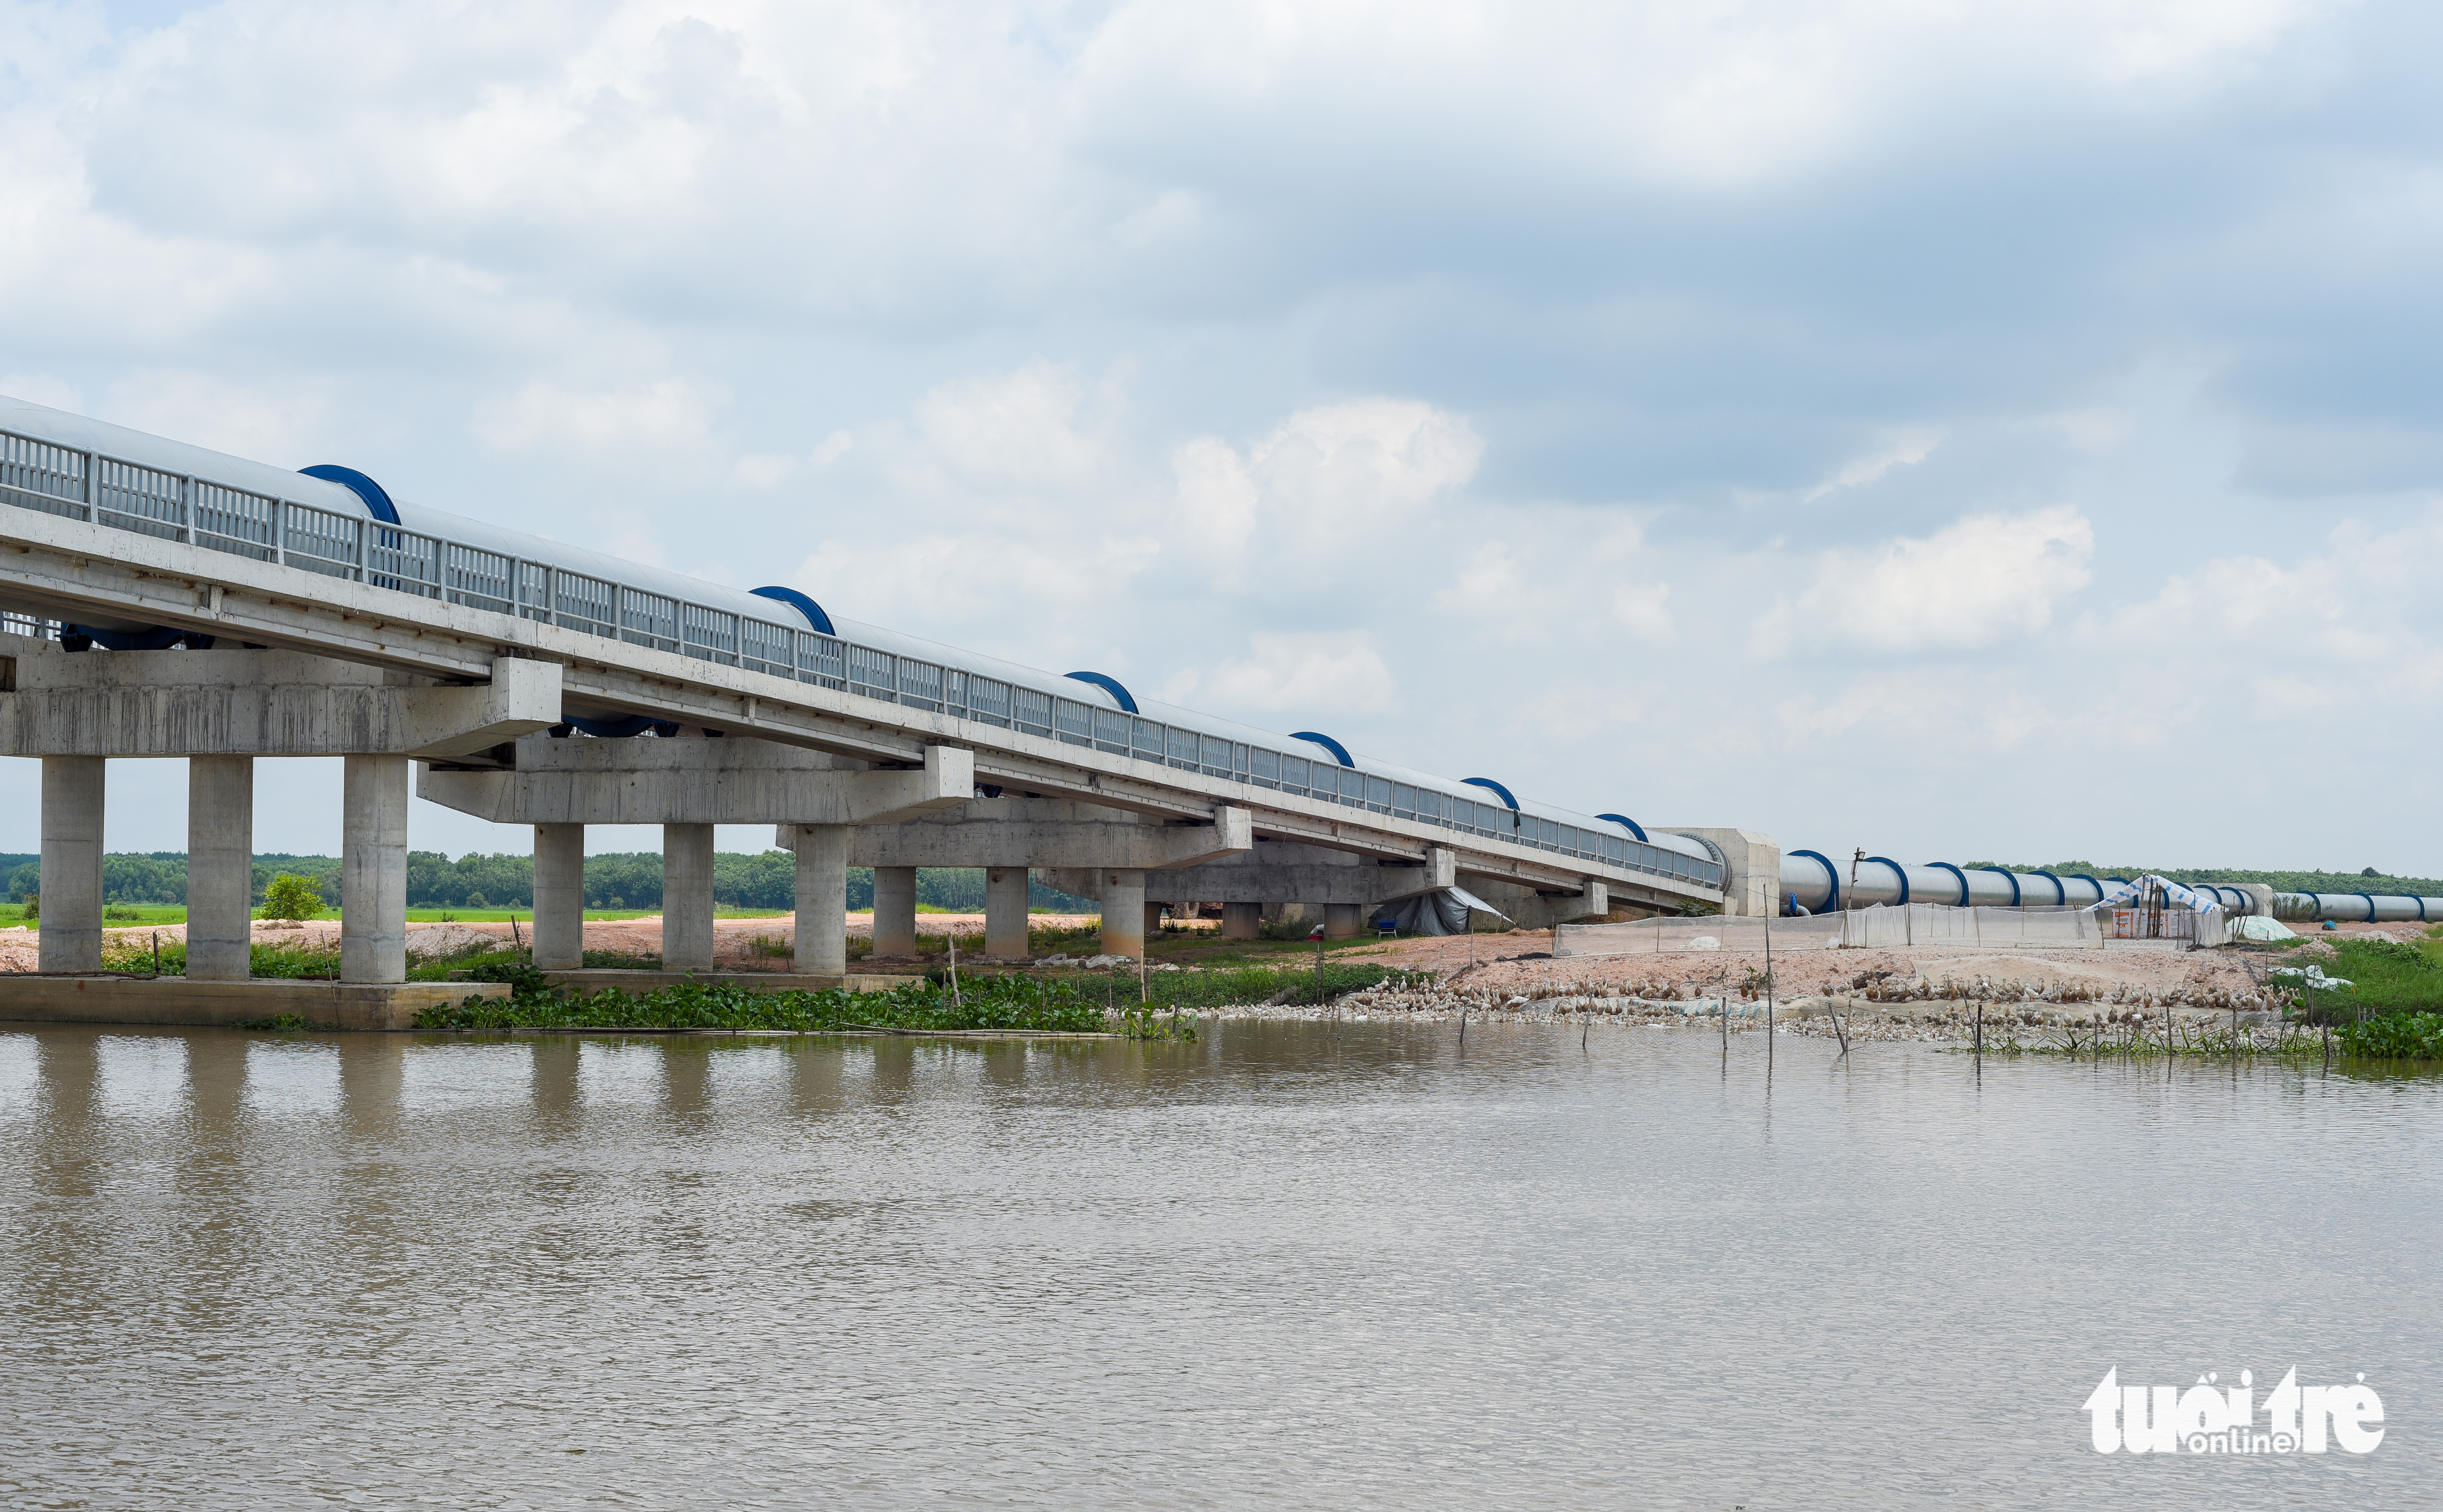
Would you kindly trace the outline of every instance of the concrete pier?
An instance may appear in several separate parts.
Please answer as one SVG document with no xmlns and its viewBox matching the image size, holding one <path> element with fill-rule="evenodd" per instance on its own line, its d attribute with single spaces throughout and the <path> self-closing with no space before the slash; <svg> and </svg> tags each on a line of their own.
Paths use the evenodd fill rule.
<svg viewBox="0 0 2443 1512">
<path fill-rule="evenodd" d="M 187 875 L 187 978 L 192 981 L 242 981 L 250 977 L 251 863 L 254 760 L 246 756 L 195 756 L 189 760 L 189 850 Z"/>
<path fill-rule="evenodd" d="M 1029 870 L 1024 867 L 986 868 L 985 903 L 985 953 L 989 956 L 1011 960 L 1026 958 L 1029 949 Z"/>
<path fill-rule="evenodd" d="M 1345 939 L 1356 936 L 1362 930 L 1366 910 L 1362 905 L 1334 903 L 1324 905 L 1325 936 L 1329 939 Z"/>
<path fill-rule="evenodd" d="M 873 955 L 898 957 L 913 955 L 915 945 L 916 868 L 912 866 L 878 866 L 873 869 Z"/>
<path fill-rule="evenodd" d="M 845 922 L 848 847 L 853 827 L 844 825 L 801 825 L 797 830 L 794 894 L 795 922 L 794 972 L 809 975 L 845 974 L 847 958 Z"/>
<path fill-rule="evenodd" d="M 405 896 L 412 761 L 402 755 L 349 755 L 344 759 L 340 980 L 349 984 L 395 984 L 405 982 Z"/>
<path fill-rule="evenodd" d="M 1224 902 L 1223 917 L 1220 933 L 1222 938 L 1230 939 L 1252 940 L 1260 937 L 1263 903 L 1258 902 Z"/>
<path fill-rule="evenodd" d="M 661 966 L 668 971 L 707 971 L 712 968 L 715 949 L 713 878 L 715 830 L 711 823 L 667 823 L 664 829 Z"/>
<path fill-rule="evenodd" d="M 581 967 L 584 897 L 583 877 L 585 825 L 566 823 L 539 823 L 534 825 L 533 965 L 542 970 L 575 969 Z"/>
<path fill-rule="evenodd" d="M 1145 872 L 1132 869 L 1109 869 L 1098 874 L 1102 918 L 1100 943 L 1102 953 L 1142 958 L 1145 947 Z"/>
<path fill-rule="evenodd" d="M 101 967 L 105 759 L 92 756 L 46 756 L 42 759 L 39 961 L 43 972 L 90 970 Z"/>
</svg>

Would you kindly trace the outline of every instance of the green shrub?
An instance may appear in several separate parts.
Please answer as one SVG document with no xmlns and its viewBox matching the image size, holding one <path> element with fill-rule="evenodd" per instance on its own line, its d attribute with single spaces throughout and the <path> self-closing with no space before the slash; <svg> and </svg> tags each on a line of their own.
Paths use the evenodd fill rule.
<svg viewBox="0 0 2443 1512">
<path fill-rule="evenodd" d="M 570 1028 L 713 1028 L 814 1030 L 872 1026 L 930 1030 L 1015 1029 L 1103 1033 L 1111 1029 L 1103 1005 L 1067 984 L 1013 976 L 964 978 L 956 1002 L 947 988 L 914 984 L 885 992 L 805 991 L 758 992 L 735 983 L 687 983 L 636 997 L 611 988 L 585 998 L 546 985 L 542 974 L 521 963 L 505 962 L 474 968 L 470 976 L 512 984 L 512 996 L 499 1001 L 469 997 L 457 1005 L 426 1010 L 415 1021 L 419 1029 Z"/>
<path fill-rule="evenodd" d="M 288 873 L 281 873 L 273 877 L 266 891 L 262 915 L 268 919 L 304 920 L 319 916 L 323 911 L 322 899 L 310 879 Z"/>
<path fill-rule="evenodd" d="M 2443 1014 L 2394 1012 L 2342 1026 L 2337 1035 L 2345 1055 L 2372 1059 L 2428 1060 L 2443 1060 Z"/>
</svg>

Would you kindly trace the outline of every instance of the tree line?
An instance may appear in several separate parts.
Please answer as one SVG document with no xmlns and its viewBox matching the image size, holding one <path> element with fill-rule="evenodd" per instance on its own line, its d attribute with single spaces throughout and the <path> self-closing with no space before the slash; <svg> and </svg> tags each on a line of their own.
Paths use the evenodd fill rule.
<svg viewBox="0 0 2443 1512">
<path fill-rule="evenodd" d="M 441 852 L 411 851 L 408 860 L 407 901 L 411 908 L 532 908 L 533 872 L 530 855 L 471 853 L 453 860 Z M 714 895 L 719 906 L 745 909 L 788 909 L 794 906 L 795 857 L 786 851 L 768 850 L 759 854 L 717 853 L 714 861 Z M 657 909 L 661 902 L 661 855 L 656 852 L 590 855 L 585 860 L 585 903 L 592 909 Z M 186 853 L 113 853 L 103 857 L 104 901 L 130 904 L 183 904 L 186 900 Z M 339 857 L 268 853 L 253 857 L 253 899 L 260 904 L 273 877 L 284 873 L 307 878 L 329 907 L 340 903 Z M 923 868 L 917 877 L 918 903 L 961 912 L 981 912 L 984 903 L 982 869 Z M 6 876 L 9 901 L 21 904 L 40 888 L 39 856 L 0 854 L 0 876 Z M 1098 906 L 1031 881 L 1030 907 L 1093 913 Z M 871 909 L 872 898 L 872 871 L 852 867 L 847 880 L 850 909 Z"/>
</svg>

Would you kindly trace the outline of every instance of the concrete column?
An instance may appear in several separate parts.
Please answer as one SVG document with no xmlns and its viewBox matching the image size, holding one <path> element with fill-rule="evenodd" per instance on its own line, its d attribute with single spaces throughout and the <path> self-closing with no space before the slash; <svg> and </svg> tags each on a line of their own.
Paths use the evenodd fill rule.
<svg viewBox="0 0 2443 1512">
<path fill-rule="evenodd" d="M 1223 917 L 1220 933 L 1222 938 L 1250 940 L 1259 938 L 1263 906 L 1260 902 L 1224 902 Z"/>
<path fill-rule="evenodd" d="M 582 966 L 585 825 L 575 823 L 539 823 L 534 826 L 533 867 L 533 963 L 540 969 L 576 969 Z"/>
<path fill-rule="evenodd" d="M 190 758 L 189 846 L 187 876 L 187 976 L 192 980 L 245 980 L 250 975 L 251 850 L 254 759 L 243 756 L 198 756 Z"/>
<path fill-rule="evenodd" d="M 876 867 L 873 871 L 874 899 L 873 921 L 873 955 L 906 957 L 915 952 L 916 868 L 910 867 Z"/>
<path fill-rule="evenodd" d="M 405 981 L 405 899 L 412 762 L 407 756 L 352 755 L 344 757 L 341 891 L 341 981 L 370 985 Z"/>
<path fill-rule="evenodd" d="M 1326 904 L 1324 908 L 1325 935 L 1329 939 L 1342 939 L 1355 937 L 1362 929 L 1366 910 L 1363 905 L 1348 904 Z"/>
<path fill-rule="evenodd" d="M 1099 873 L 1102 926 L 1100 943 L 1103 953 L 1141 958 L 1145 949 L 1144 906 L 1145 873 L 1141 870 L 1106 870 Z"/>
<path fill-rule="evenodd" d="M 801 973 L 844 974 L 847 968 L 845 921 L 848 849 L 853 827 L 844 825 L 803 825 L 797 828 L 794 903 L 795 911 L 795 970 Z"/>
<path fill-rule="evenodd" d="M 99 970 L 101 962 L 102 867 L 105 758 L 83 756 L 42 757 L 39 963 L 42 971 Z"/>
<path fill-rule="evenodd" d="M 985 953 L 992 957 L 1014 960 L 1025 959 L 1029 952 L 1029 871 L 1022 867 L 1001 867 L 986 869 L 985 900 Z"/>
<path fill-rule="evenodd" d="M 661 965 L 666 971 L 710 971 L 714 957 L 713 863 L 716 835 L 712 824 L 664 824 Z"/>
</svg>

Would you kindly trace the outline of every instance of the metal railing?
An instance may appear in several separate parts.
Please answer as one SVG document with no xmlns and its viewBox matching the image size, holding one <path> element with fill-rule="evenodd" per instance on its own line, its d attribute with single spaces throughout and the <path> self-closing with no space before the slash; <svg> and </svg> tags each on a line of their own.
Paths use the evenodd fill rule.
<svg viewBox="0 0 2443 1512">
<path fill-rule="evenodd" d="M 866 646 L 370 520 L 0 431 L 0 497 L 22 507 L 523 618 L 1035 735 L 1164 766 L 1705 887 L 1719 888 L 1723 867 L 1605 830 L 1583 828 L 1391 781 L 1289 751 L 1248 745 Z"/>
</svg>

